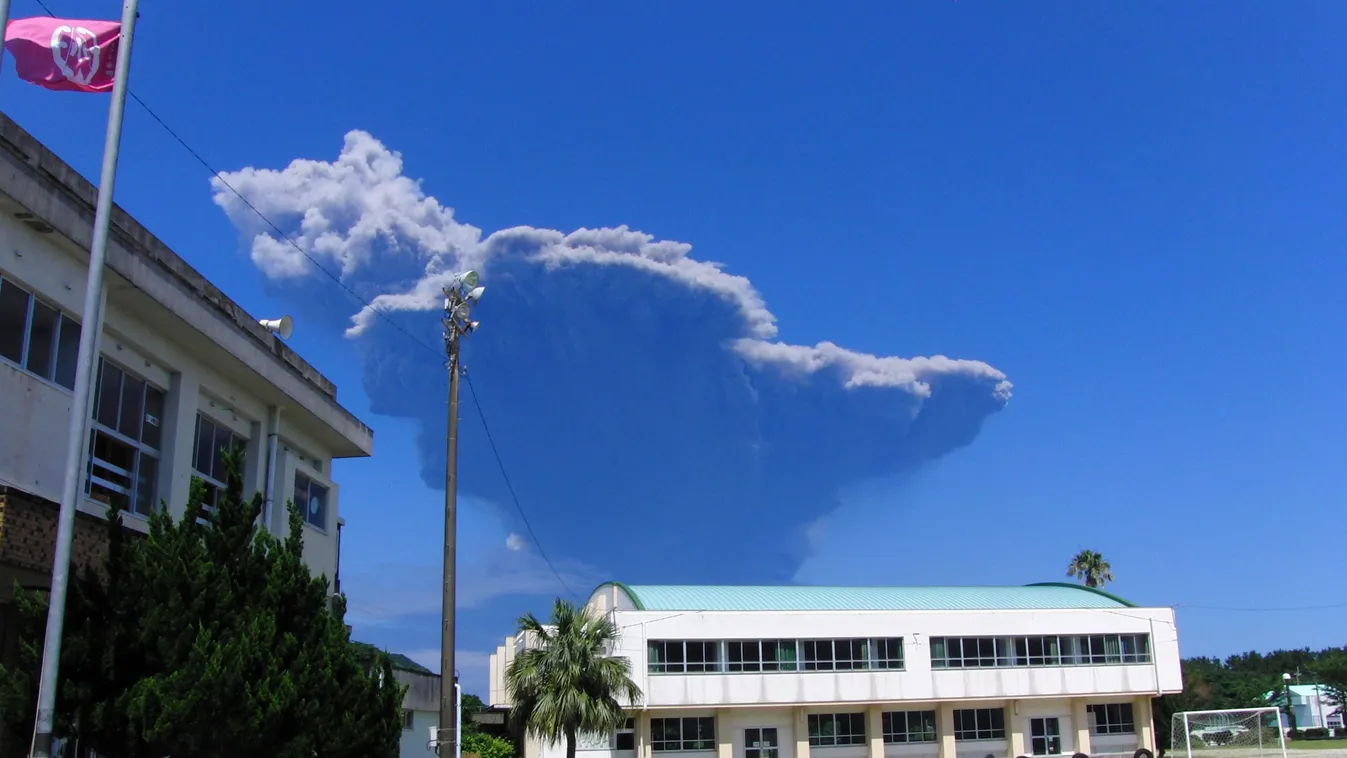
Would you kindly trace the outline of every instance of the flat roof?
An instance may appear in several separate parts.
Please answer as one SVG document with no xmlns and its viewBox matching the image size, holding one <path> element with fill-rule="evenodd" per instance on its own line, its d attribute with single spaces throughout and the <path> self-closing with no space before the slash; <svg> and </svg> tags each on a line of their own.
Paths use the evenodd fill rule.
<svg viewBox="0 0 1347 758">
<path fill-rule="evenodd" d="M 626 595 L 635 609 L 653 611 L 847 611 L 880 610 L 922 611 L 933 610 L 985 610 L 1094 609 L 1137 607 L 1131 603 L 1101 590 L 1067 583 L 1044 583 L 1019 586 L 964 586 L 868 587 L 633 585 L 609 581 L 596 589 L 594 595 L 614 587 Z"/>
</svg>

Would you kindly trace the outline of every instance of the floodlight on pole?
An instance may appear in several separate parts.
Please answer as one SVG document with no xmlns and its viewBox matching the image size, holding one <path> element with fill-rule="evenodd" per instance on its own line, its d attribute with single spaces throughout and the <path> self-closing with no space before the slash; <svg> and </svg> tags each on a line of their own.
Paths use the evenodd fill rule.
<svg viewBox="0 0 1347 758">
<path fill-rule="evenodd" d="M 479 278 L 477 272 L 469 270 L 455 276 L 452 285 L 444 288 L 444 316 L 442 320 L 449 373 L 446 451 L 445 507 L 443 570 L 441 660 L 441 680 L 438 727 L 432 741 L 436 753 L 444 758 L 459 755 L 460 732 L 457 714 L 456 686 L 447 686 L 446 682 L 454 681 L 455 661 L 457 468 L 459 383 L 462 372 L 460 356 L 462 338 L 476 330 L 480 324 L 470 319 L 472 307 L 481 299 L 485 289 L 478 285 Z"/>
</svg>

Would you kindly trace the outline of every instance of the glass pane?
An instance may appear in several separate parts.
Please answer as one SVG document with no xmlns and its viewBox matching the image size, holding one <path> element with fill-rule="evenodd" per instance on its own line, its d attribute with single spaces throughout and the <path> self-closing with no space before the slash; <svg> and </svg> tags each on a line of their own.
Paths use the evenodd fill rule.
<svg viewBox="0 0 1347 758">
<path fill-rule="evenodd" d="M 230 450 L 233 436 L 229 430 L 221 426 L 216 426 L 214 443 L 212 451 L 212 474 L 217 480 L 227 483 L 227 472 L 225 460 L 225 454 Z"/>
<path fill-rule="evenodd" d="M 144 413 L 145 382 L 140 379 L 129 374 L 124 374 L 119 419 L 116 429 L 129 438 L 139 441 L 141 437 L 141 429 Z"/>
<path fill-rule="evenodd" d="M 300 473 L 296 473 L 294 483 L 293 503 L 302 512 L 305 510 L 308 499 L 309 479 L 304 475 Z M 679 643 L 680 653 L 678 659 L 681 663 L 681 643 Z M 672 651 L 666 648 L 666 656 Z M 666 657 L 666 663 L 671 660 Z"/>
<path fill-rule="evenodd" d="M 0 280 L 0 355 L 17 364 L 22 362 L 24 349 L 24 341 L 27 330 L 27 321 L 29 302 L 29 293 L 11 282 Z"/>
<path fill-rule="evenodd" d="M 69 389 L 74 390 L 76 369 L 78 359 L 78 351 L 81 329 L 80 324 L 67 317 L 62 317 L 59 332 L 55 373 L 55 381 L 60 385 Z"/>
<path fill-rule="evenodd" d="M 164 393 L 156 388 L 147 385 L 145 399 L 144 424 L 142 432 L 142 442 L 151 448 L 157 450 L 161 448 L 163 418 L 165 399 Z"/>
<path fill-rule="evenodd" d="M 116 429 L 120 403 L 122 372 L 115 366 L 100 359 L 95 412 L 94 418 L 100 424 L 110 429 Z"/>
<path fill-rule="evenodd" d="M 321 486 L 311 482 L 309 487 L 308 502 L 306 513 L 306 520 L 312 525 L 320 529 L 326 529 L 326 508 L 327 490 Z"/>
<path fill-rule="evenodd" d="M 148 455 L 140 454 L 137 475 L 136 496 L 133 505 L 133 511 L 144 516 L 152 513 L 156 505 L 155 497 L 158 468 L 158 460 Z"/>
<path fill-rule="evenodd" d="M 29 332 L 28 348 L 25 366 L 31 373 L 49 380 L 53 378 L 56 336 L 60 314 L 54 309 L 39 301 L 34 301 Z"/>
<path fill-rule="evenodd" d="M 214 438 L 213 423 L 198 415 L 196 419 L 195 440 L 193 454 L 193 468 L 202 474 L 210 476 L 210 463 L 211 459 L 210 448 Z"/>
</svg>

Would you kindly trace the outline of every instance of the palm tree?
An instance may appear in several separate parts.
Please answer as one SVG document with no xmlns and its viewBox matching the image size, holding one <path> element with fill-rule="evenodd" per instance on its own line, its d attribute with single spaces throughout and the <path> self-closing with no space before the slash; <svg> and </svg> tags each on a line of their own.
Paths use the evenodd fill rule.
<svg viewBox="0 0 1347 758">
<path fill-rule="evenodd" d="M 506 689 L 512 705 L 511 721 L 523 726 L 524 732 L 552 744 L 565 740 L 567 758 L 575 758 L 578 734 L 607 734 L 624 724 L 627 718 L 626 708 L 639 704 L 643 694 L 632 678 L 630 660 L 610 654 L 619 636 L 619 630 L 611 618 L 591 613 L 588 608 L 556 599 L 549 623 L 545 625 L 530 613 L 518 618 L 518 629 L 527 641 L 526 648 L 511 661 L 506 672 Z"/>
<path fill-rule="evenodd" d="M 1111 573 L 1111 566 L 1099 552 L 1088 550 L 1082 550 L 1074 556 L 1068 568 L 1067 577 L 1082 579 L 1086 587 L 1097 588 L 1101 587 L 1114 579 Z"/>
</svg>

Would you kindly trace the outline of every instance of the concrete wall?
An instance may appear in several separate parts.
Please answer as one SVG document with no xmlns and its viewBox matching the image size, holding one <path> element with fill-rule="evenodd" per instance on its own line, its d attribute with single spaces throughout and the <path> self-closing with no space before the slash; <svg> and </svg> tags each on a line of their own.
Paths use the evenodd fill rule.
<svg viewBox="0 0 1347 758">
<path fill-rule="evenodd" d="M 438 707 L 434 710 L 413 710 L 412 724 L 410 728 L 404 727 L 400 741 L 399 758 L 414 758 L 434 756 L 435 752 L 429 745 L 431 737 L 430 728 L 438 726 Z"/>
<path fill-rule="evenodd" d="M 119 209 L 115 215 L 105 293 L 105 324 L 98 348 L 101 356 L 167 393 L 155 498 L 166 502 L 172 516 L 181 518 L 190 484 L 196 417 L 199 412 L 247 440 L 245 486 L 249 493 L 266 490 L 268 420 L 278 408 L 281 449 L 273 479 L 277 498 L 267 526 L 284 537 L 286 530 L 284 503 L 292 496 L 295 471 L 302 471 L 329 490 L 325 530 L 305 524 L 305 557 L 311 568 L 333 580 L 336 574 L 339 491 L 330 479 L 332 457 L 367 456 L 373 447 L 371 430 L 335 403 L 335 387 Z M 78 323 L 82 318 L 92 207 L 92 187 L 6 118 L 0 120 L 0 185 L 0 278 L 16 283 Z M 0 358 L 0 483 L 54 502 L 60 500 L 72 392 Z M 82 512 L 102 517 L 106 506 L 90 500 L 79 505 Z M 144 521 L 129 513 L 125 520 L 132 529 L 144 529 Z"/>
<path fill-rule="evenodd" d="M 434 756 L 434 751 L 427 749 L 430 738 L 430 728 L 438 725 L 438 714 L 440 690 L 440 679 L 437 675 L 397 670 L 394 675 L 397 681 L 408 688 L 403 701 L 404 711 L 412 711 L 412 723 L 410 727 L 404 727 L 400 742 L 400 758 L 412 758 L 420 756 Z"/>
</svg>

